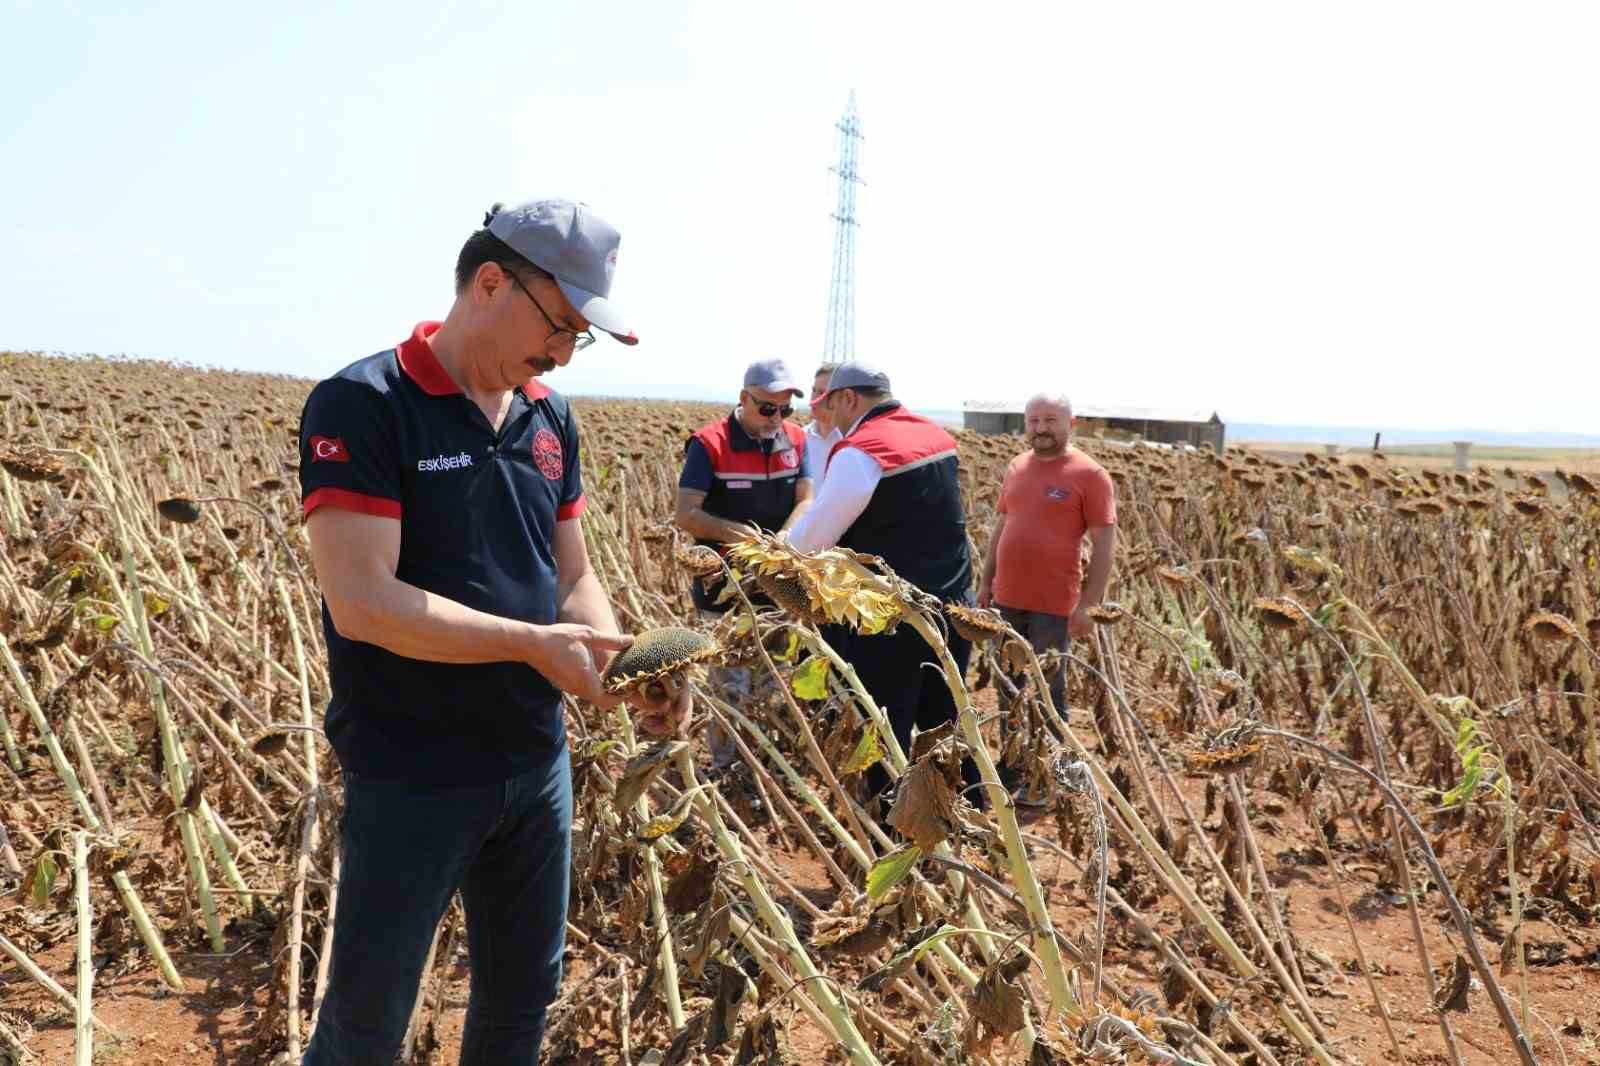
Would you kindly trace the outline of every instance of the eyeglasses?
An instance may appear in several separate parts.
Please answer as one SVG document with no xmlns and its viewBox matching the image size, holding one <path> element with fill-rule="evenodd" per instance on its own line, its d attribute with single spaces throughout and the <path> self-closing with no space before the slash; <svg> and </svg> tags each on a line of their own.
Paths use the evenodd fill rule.
<svg viewBox="0 0 1600 1066">
<path fill-rule="evenodd" d="M 546 338 L 556 337 L 559 343 L 567 342 L 571 344 L 574 352 L 582 350 L 595 343 L 596 339 L 592 332 L 586 330 L 578 332 L 559 326 L 554 322 L 539 302 L 525 286 L 515 273 L 502 266 L 503 271 L 529 299 L 539 311 L 552 331 Z"/>
<path fill-rule="evenodd" d="M 785 417 L 792 415 L 794 410 L 793 406 L 787 404 L 782 406 L 768 402 L 757 402 L 757 410 L 762 417 L 771 417 L 775 414 L 780 413 Z"/>
</svg>

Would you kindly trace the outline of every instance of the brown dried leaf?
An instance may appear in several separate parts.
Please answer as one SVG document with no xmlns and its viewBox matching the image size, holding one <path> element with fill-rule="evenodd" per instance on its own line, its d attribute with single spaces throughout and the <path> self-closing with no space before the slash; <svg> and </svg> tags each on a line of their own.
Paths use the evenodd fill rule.
<svg viewBox="0 0 1600 1066">
<path fill-rule="evenodd" d="M 930 851 L 954 833 L 957 823 L 955 808 L 958 797 L 957 788 L 945 766 L 938 760 L 937 753 L 931 753 L 912 765 L 899 783 L 894 802 L 887 819 L 890 825 L 925 852 Z"/>
<path fill-rule="evenodd" d="M 748 979 L 738 967 L 730 963 L 723 963 L 719 976 L 716 995 L 708 1014 L 705 1031 L 704 1046 L 707 1050 L 718 1048 L 731 1039 L 735 1031 Z"/>
<path fill-rule="evenodd" d="M 710 899 L 720 864 L 720 858 L 707 856 L 696 850 L 686 866 L 671 878 L 664 893 L 664 904 L 670 914 L 687 914 L 697 909 Z"/>
<path fill-rule="evenodd" d="M 1455 958 L 1453 971 L 1445 988 L 1441 989 L 1435 1008 L 1442 1011 L 1453 1011 L 1465 1013 L 1468 1009 L 1468 995 L 1471 979 L 1471 970 L 1468 961 L 1458 954 Z"/>
<path fill-rule="evenodd" d="M 626 764 L 613 799 L 615 809 L 624 813 L 630 811 L 654 779 L 679 752 L 687 748 L 686 742 L 668 739 L 659 742 L 639 752 Z"/>
</svg>

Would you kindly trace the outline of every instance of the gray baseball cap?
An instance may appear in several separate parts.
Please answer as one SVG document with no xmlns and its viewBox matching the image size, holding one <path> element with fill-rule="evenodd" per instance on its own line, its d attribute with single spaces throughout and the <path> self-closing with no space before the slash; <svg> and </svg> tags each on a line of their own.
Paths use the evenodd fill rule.
<svg viewBox="0 0 1600 1066">
<path fill-rule="evenodd" d="M 870 364 L 852 361 L 841 364 L 835 368 L 828 382 L 827 392 L 843 388 L 867 388 L 891 391 L 890 379 L 887 374 Z"/>
<path fill-rule="evenodd" d="M 794 377 L 784 360 L 777 358 L 755 361 L 746 370 L 742 386 L 757 388 L 770 392 L 791 392 L 797 395 L 803 395 L 805 391 L 795 384 Z"/>
<path fill-rule="evenodd" d="M 623 344 L 636 345 L 639 340 L 608 300 L 620 242 L 619 232 L 585 205 L 562 199 L 543 199 L 497 210 L 484 223 L 491 233 L 535 265 L 553 275 L 562 292 L 585 319 Z"/>
</svg>

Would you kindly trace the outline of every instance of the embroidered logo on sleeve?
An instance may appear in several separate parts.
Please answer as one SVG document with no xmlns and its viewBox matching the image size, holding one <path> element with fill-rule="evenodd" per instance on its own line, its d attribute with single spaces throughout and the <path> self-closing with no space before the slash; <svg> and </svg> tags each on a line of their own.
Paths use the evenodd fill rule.
<svg viewBox="0 0 1600 1066">
<path fill-rule="evenodd" d="M 547 479 L 554 481 L 562 477 L 564 466 L 562 446 L 560 440 L 549 428 L 541 427 L 535 434 L 532 445 L 533 460 L 540 471 Z"/>
<path fill-rule="evenodd" d="M 313 461 L 348 462 L 350 458 L 349 453 L 342 439 L 337 437 L 313 436 L 310 440 L 309 445 L 312 455 Z"/>
</svg>

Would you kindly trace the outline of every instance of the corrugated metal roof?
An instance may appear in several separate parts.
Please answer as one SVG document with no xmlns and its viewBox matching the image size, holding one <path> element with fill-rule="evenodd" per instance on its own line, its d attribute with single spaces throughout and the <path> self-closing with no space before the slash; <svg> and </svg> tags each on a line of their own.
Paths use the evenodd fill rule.
<svg viewBox="0 0 1600 1066">
<path fill-rule="evenodd" d="M 1086 403 L 1074 405 L 1074 416 L 1088 418 L 1191 423 L 1207 423 L 1215 416 L 1211 411 L 1196 408 L 1182 409 L 1113 404 Z M 1026 401 L 1000 400 L 968 400 L 963 403 L 963 411 L 999 414 L 1022 414 Z"/>
</svg>

